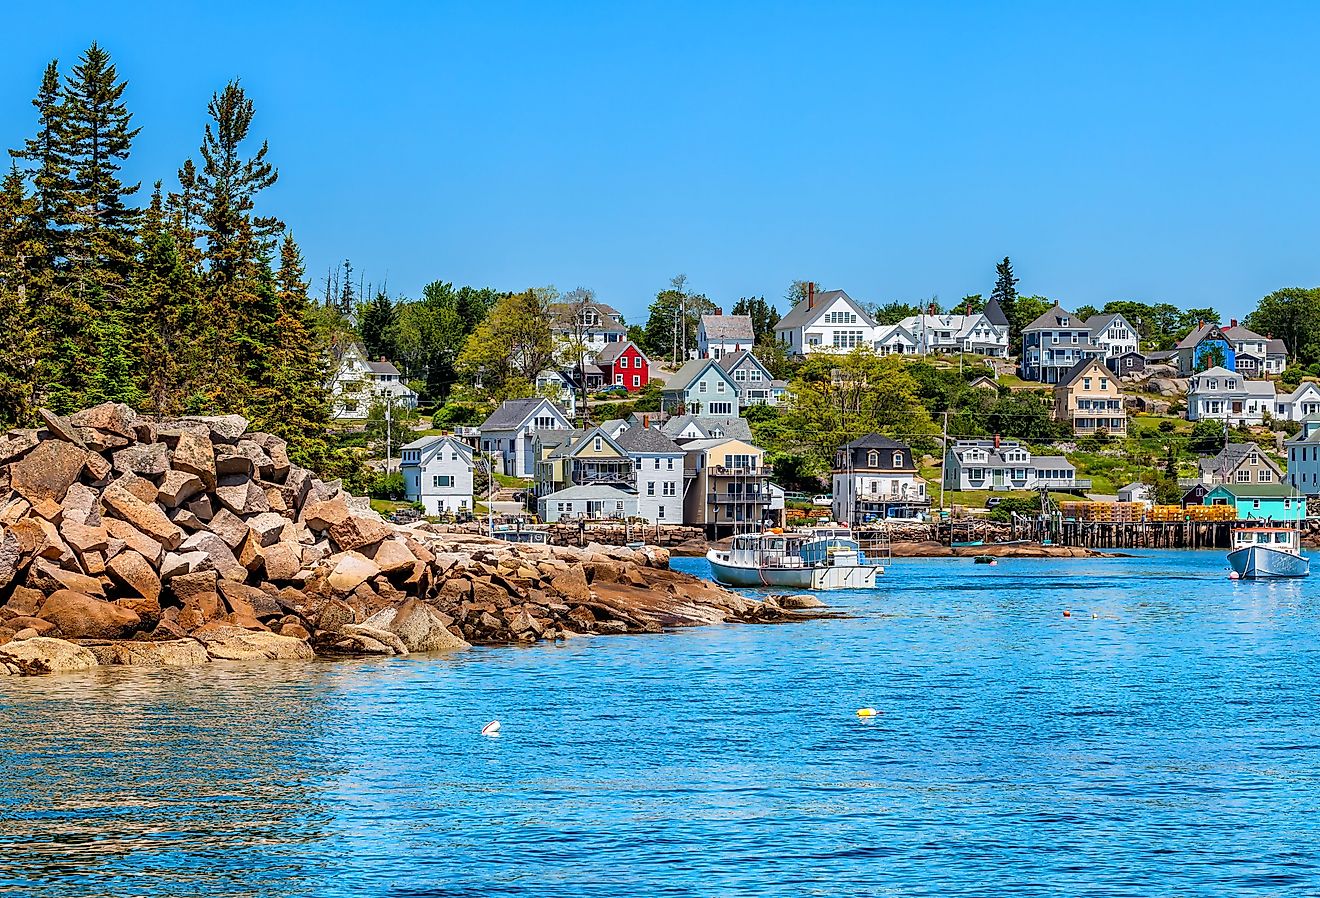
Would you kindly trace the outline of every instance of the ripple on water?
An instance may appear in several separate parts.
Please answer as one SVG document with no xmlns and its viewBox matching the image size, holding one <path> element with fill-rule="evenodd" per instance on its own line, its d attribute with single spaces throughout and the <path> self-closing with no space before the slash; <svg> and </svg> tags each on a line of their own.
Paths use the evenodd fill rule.
<svg viewBox="0 0 1320 898">
<path fill-rule="evenodd" d="M 1315 720 L 1317 586 L 1228 584 L 1215 553 L 1171 553 L 1114 561 L 1006 561 L 992 568 L 953 560 L 898 560 L 875 592 L 828 595 L 854 616 L 798 626 L 714 627 L 654 637 L 584 639 L 527 649 L 479 649 L 454 657 L 260 666 L 222 665 L 168 672 L 117 670 L 0 683 L 0 737 L 6 789 L 0 790 L 0 895 L 196 895 L 585 896 L 1315 894 L 1320 888 L 1317 825 L 1320 729 Z M 504 722 L 498 740 L 478 735 L 491 718 Z M 854 717 L 861 705 L 881 710 L 871 721 Z"/>
</svg>

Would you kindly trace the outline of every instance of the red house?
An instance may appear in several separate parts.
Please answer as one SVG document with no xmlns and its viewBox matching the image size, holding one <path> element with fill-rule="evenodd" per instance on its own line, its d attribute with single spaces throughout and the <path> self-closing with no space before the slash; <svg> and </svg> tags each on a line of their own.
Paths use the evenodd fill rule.
<svg viewBox="0 0 1320 898">
<path fill-rule="evenodd" d="M 631 341 L 622 341 L 610 344 L 598 353 L 595 363 L 604 373 L 605 385 L 621 385 L 630 392 L 637 392 L 649 382 L 649 358 Z"/>
</svg>

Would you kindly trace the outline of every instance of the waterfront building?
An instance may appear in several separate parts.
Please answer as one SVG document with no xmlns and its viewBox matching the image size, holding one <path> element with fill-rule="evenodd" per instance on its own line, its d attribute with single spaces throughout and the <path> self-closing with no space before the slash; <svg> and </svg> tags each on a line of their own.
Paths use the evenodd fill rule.
<svg viewBox="0 0 1320 898">
<path fill-rule="evenodd" d="M 1189 380 L 1186 415 L 1189 422 L 1207 419 L 1226 422 L 1231 426 L 1252 426 L 1261 424 L 1266 414 L 1273 414 L 1276 398 L 1275 385 L 1273 381 L 1250 380 L 1224 367 L 1215 366 L 1193 375 Z"/>
<path fill-rule="evenodd" d="M 836 453 L 832 473 L 832 511 L 834 520 L 854 526 L 877 519 L 916 517 L 928 508 L 930 503 L 925 480 L 919 476 L 912 452 L 907 444 L 878 434 L 871 434 L 841 446 Z"/>
<path fill-rule="evenodd" d="M 1079 362 L 1068 372 L 1061 377 L 1054 389 L 1054 418 L 1070 425 L 1076 436 L 1092 436 L 1102 432 L 1112 435 L 1125 435 L 1127 431 L 1123 394 L 1113 373 L 1098 357 L 1089 357 Z"/>
<path fill-rule="evenodd" d="M 1210 487 L 1221 484 L 1262 484 L 1277 483 L 1283 480 L 1281 469 L 1256 443 L 1226 443 L 1219 453 L 1212 457 L 1199 459 L 1198 464 L 1201 482 Z"/>
<path fill-rule="evenodd" d="M 1153 506 L 1153 492 L 1151 487 L 1147 484 L 1137 481 L 1120 488 L 1117 495 L 1117 501 L 1121 503 L 1142 503 L 1148 507 Z"/>
<path fill-rule="evenodd" d="M 665 411 L 708 416 L 738 416 L 740 409 L 737 385 L 732 376 L 714 359 L 695 359 L 687 362 L 664 385 L 662 393 L 662 407 Z"/>
<path fill-rule="evenodd" d="M 1103 358 L 1106 351 L 1094 343 L 1091 329 L 1085 322 L 1056 305 L 1022 329 L 1023 344 L 1019 367 L 1022 379 L 1052 384 L 1056 383 L 1079 362 L 1089 358 Z"/>
<path fill-rule="evenodd" d="M 1106 366 L 1118 376 L 1143 373 L 1149 362 L 1149 357 L 1138 350 L 1130 350 L 1119 355 L 1107 357 L 1105 361 Z"/>
<path fill-rule="evenodd" d="M 754 405 L 764 405 L 779 406 L 787 390 L 787 382 L 773 378 L 768 368 L 748 349 L 736 352 L 726 353 L 719 358 L 719 366 L 731 377 L 735 384 L 740 406 L 744 408 Z"/>
<path fill-rule="evenodd" d="M 1320 496 L 1320 417 L 1314 417 L 1303 421 L 1302 430 L 1285 444 L 1287 455 L 1287 481 L 1292 488 L 1307 496 Z"/>
<path fill-rule="evenodd" d="M 791 355 L 802 356 L 815 352 L 846 352 L 860 346 L 873 346 L 877 336 L 877 325 L 863 307 L 842 290 L 816 292 L 814 283 L 807 286 L 807 296 L 797 303 L 775 326 L 775 336 Z"/>
<path fill-rule="evenodd" d="M 339 362 L 329 390 L 333 417 L 337 419 L 365 419 L 374 403 L 392 403 L 397 409 L 416 409 L 418 396 L 406 383 L 397 367 L 383 357 L 373 360 L 368 357 L 363 343 L 353 343 L 347 348 Z"/>
<path fill-rule="evenodd" d="M 1077 478 L 1075 467 L 1063 456 L 1033 456 L 1027 448 L 1017 441 L 1001 441 L 997 438 L 993 440 L 957 440 L 950 445 L 945 455 L 943 469 L 943 484 L 945 489 L 962 491 L 977 490 L 1005 491 L 1047 489 L 1067 492 L 1090 489 L 1091 480 Z"/>
<path fill-rule="evenodd" d="M 1217 485 L 1205 495 L 1204 505 L 1229 505 L 1235 507 L 1237 520 L 1288 522 L 1299 522 L 1306 516 L 1306 501 L 1287 484 L 1234 484 Z"/>
<path fill-rule="evenodd" d="M 658 429 L 645 427 L 628 427 L 617 436 L 616 442 L 627 454 L 631 460 L 634 473 L 633 485 L 637 498 L 637 515 L 651 523 L 681 523 L 683 518 L 684 472 L 685 451 Z"/>
<path fill-rule="evenodd" d="M 406 499 L 422 505 L 426 514 L 433 515 L 471 510 L 473 506 L 473 483 L 474 457 L 472 448 L 452 435 L 438 435 L 420 438 L 401 447 L 401 472 L 404 477 Z"/>
<path fill-rule="evenodd" d="M 543 522 L 552 523 L 565 519 L 601 520 L 618 519 L 629 519 L 637 517 L 637 494 L 606 484 L 592 484 L 571 487 L 539 497 L 537 501 L 538 516 Z"/>
<path fill-rule="evenodd" d="M 743 530 L 758 530 L 765 522 L 770 499 L 769 470 L 765 467 L 763 450 L 743 440 L 722 438 L 692 440 L 684 443 L 684 523 L 702 527 L 710 538 L 718 538 Z"/>
<path fill-rule="evenodd" d="M 726 355 L 748 350 L 754 345 L 755 340 L 753 324 L 750 315 L 725 315 L 717 313 L 712 315 L 701 315 L 697 336 L 697 347 L 698 357 L 702 359 L 721 359 Z"/>
<path fill-rule="evenodd" d="M 537 495 L 546 495 L 571 486 L 606 484 L 627 490 L 634 487 L 633 463 L 628 454 L 604 428 L 598 426 L 582 431 L 570 431 L 562 436 L 552 433 L 538 440 L 539 451 L 535 472 L 535 491 Z"/>
<path fill-rule="evenodd" d="M 558 406 L 542 396 L 524 399 L 506 400 L 480 426 L 480 450 L 493 459 L 498 473 L 519 478 L 529 478 L 534 475 L 536 464 L 534 442 L 537 431 L 558 430 L 572 430 L 570 423 Z"/>
</svg>

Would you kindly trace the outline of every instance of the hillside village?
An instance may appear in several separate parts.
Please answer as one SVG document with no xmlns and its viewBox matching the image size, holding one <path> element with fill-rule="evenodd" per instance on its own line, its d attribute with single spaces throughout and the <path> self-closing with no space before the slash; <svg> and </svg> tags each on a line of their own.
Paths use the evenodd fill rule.
<svg viewBox="0 0 1320 898">
<path fill-rule="evenodd" d="M 344 355 L 333 387 L 337 421 L 351 430 L 354 409 L 389 418 L 389 459 L 375 442 L 369 452 L 378 504 L 451 521 L 498 514 L 549 523 L 627 522 L 656 529 L 682 525 L 712 537 L 826 517 L 858 527 L 883 522 L 1014 515 L 1114 505 L 1141 520 L 1142 509 L 1222 505 L 1242 519 L 1301 520 L 1309 497 L 1320 496 L 1320 383 L 1300 366 L 1284 340 L 1237 322 L 1191 321 L 1184 332 L 1154 334 L 1143 310 L 1073 310 L 1010 294 L 1002 282 L 987 303 L 971 296 L 961 309 L 876 307 L 839 290 L 800 283 L 785 314 L 723 310 L 702 297 L 668 304 L 673 331 L 655 340 L 656 306 L 646 329 L 628 324 L 617 310 L 588 294 L 544 303 L 545 364 L 520 380 L 471 367 L 443 405 L 426 409 L 393 362 L 354 344 Z M 516 364 L 529 348 L 512 341 L 506 348 Z"/>
</svg>

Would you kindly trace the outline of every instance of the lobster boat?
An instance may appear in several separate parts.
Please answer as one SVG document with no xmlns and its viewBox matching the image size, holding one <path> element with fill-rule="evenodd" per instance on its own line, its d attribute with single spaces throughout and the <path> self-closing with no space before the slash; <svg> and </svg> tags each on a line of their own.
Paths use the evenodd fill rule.
<svg viewBox="0 0 1320 898">
<path fill-rule="evenodd" d="M 707 554 L 713 577 L 722 584 L 740 587 L 766 587 L 825 590 L 874 588 L 877 576 L 885 570 L 877 560 L 867 558 L 853 533 L 846 528 L 820 527 L 797 531 L 752 533 L 735 536 L 729 549 L 712 549 Z"/>
<path fill-rule="evenodd" d="M 1233 533 L 1233 548 L 1227 556 L 1230 567 L 1238 578 L 1251 580 L 1301 578 L 1309 575 L 1309 559 L 1300 553 L 1300 530 L 1284 527 L 1255 526 L 1238 528 Z"/>
</svg>

